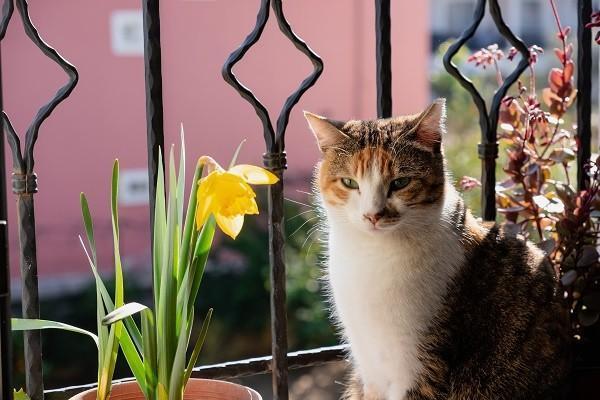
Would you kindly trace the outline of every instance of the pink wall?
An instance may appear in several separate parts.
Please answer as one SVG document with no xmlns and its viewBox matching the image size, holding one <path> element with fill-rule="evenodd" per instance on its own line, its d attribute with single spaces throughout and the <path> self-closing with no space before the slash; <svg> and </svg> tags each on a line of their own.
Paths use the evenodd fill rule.
<svg viewBox="0 0 600 400">
<path fill-rule="evenodd" d="M 110 49 L 109 16 L 114 9 L 139 9 L 139 1 L 54 0 L 50 2 L 30 1 L 31 17 L 47 42 L 58 49 L 80 71 L 80 82 L 70 98 L 61 105 L 41 129 L 36 154 L 40 190 L 36 197 L 39 267 L 43 285 L 51 276 L 88 276 L 87 266 L 76 237 L 82 231 L 79 212 L 79 191 L 87 192 L 96 220 L 101 261 L 109 268 L 111 263 L 108 197 L 110 168 L 114 157 L 120 158 L 122 168 L 142 168 L 146 166 L 143 58 L 115 56 Z M 185 125 L 189 160 L 208 153 L 225 163 L 242 138 L 249 139 L 240 160 L 259 164 L 264 147 L 261 126 L 253 110 L 221 78 L 220 69 L 228 54 L 240 44 L 255 23 L 258 0 L 224 0 L 204 1 L 179 0 L 161 2 L 166 143 L 177 142 L 180 121 Z M 318 154 L 300 111 L 304 109 L 338 118 L 373 118 L 375 114 L 374 16 L 373 3 L 360 0 L 304 0 L 285 2 L 285 12 L 294 29 L 325 61 L 324 73 L 313 89 L 308 91 L 291 115 L 287 138 L 289 176 L 308 177 Z M 15 14 L 1 48 L 5 107 L 19 133 L 23 132 L 39 106 L 49 99 L 66 78 L 61 70 L 45 58 L 27 39 Z M 393 2 L 393 72 L 394 113 L 418 112 L 428 101 L 428 77 L 429 43 L 427 2 Z M 280 108 L 285 99 L 313 67 L 278 31 L 275 21 L 271 20 L 259 42 L 235 70 L 242 81 L 253 90 L 269 109 Z M 148 255 L 147 207 L 121 207 L 123 253 L 131 265 L 141 265 Z M 11 241 L 11 259 L 13 278 L 18 277 L 14 197 L 9 193 Z"/>
</svg>

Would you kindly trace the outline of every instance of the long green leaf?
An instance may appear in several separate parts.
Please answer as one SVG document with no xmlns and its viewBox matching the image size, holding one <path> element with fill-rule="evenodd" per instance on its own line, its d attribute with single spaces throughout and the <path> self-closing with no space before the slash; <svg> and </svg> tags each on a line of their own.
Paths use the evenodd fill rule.
<svg viewBox="0 0 600 400">
<path fill-rule="evenodd" d="M 147 388 L 146 399 L 154 399 L 156 394 L 157 374 L 157 353 L 156 330 L 155 322 L 153 314 L 151 310 L 143 310 L 141 314 L 142 330 L 144 342 L 144 349 L 143 353 L 145 377 Z"/>
<path fill-rule="evenodd" d="M 126 329 L 122 329 L 118 338 L 123 352 L 138 383 L 143 392 L 147 393 L 149 389 L 146 378 L 145 367 Z M 114 310 L 110 313 L 106 315 L 102 322 L 103 325 L 111 325 L 130 318 L 133 315 L 137 313 L 146 311 L 151 312 L 145 305 L 133 302 L 124 305 Z"/>
<path fill-rule="evenodd" d="M 169 160 L 169 183 L 167 211 L 167 226 L 165 242 L 166 247 L 163 255 L 157 319 L 157 349 L 159 357 L 158 362 L 159 375 L 158 373 L 159 397 L 168 392 L 169 378 L 177 343 L 176 327 L 177 311 L 175 306 L 176 296 L 176 277 L 174 273 L 174 258 L 178 251 L 178 247 L 176 231 L 176 181 L 173 148 L 171 148 Z"/>
<path fill-rule="evenodd" d="M 192 284 L 190 292 L 190 298 L 188 303 L 189 307 L 193 307 L 195 303 L 202 278 L 214 237 L 216 224 L 214 217 L 209 217 L 197 239 L 192 260 Z"/>
<path fill-rule="evenodd" d="M 106 311 L 110 312 L 114 309 L 114 305 L 110 296 L 102 280 L 98 274 L 95 242 L 94 237 L 93 225 L 87 200 L 83 192 L 80 197 L 83 221 L 91 252 L 94 258 L 91 258 L 81 237 L 79 239 L 90 264 L 95 281 L 97 300 L 97 313 L 98 333 L 100 341 L 100 347 L 98 353 L 98 363 L 99 367 L 98 378 L 98 382 L 105 382 L 106 385 L 110 384 L 103 376 L 103 371 L 105 370 L 108 356 L 110 359 L 112 349 L 108 349 L 108 342 L 110 337 L 108 327 L 102 324 Z M 132 341 L 128 331 L 132 331 L 132 335 L 137 336 L 138 343 L 141 342 L 141 335 L 132 318 L 128 318 L 125 322 L 129 330 L 123 330 L 117 338 L 127 362 L 132 372 L 145 393 L 144 384 L 143 365 L 137 349 L 134 344 L 135 339 Z M 99 388 L 99 393 L 110 393 L 110 387 Z"/>
<path fill-rule="evenodd" d="M 147 395 L 149 389 L 149 385 L 147 382 L 143 362 L 129 334 L 127 329 L 122 329 L 118 338 L 123 354 L 140 388 L 147 398 L 150 399 Z"/>
<path fill-rule="evenodd" d="M 153 269 L 154 304 L 158 309 L 159 301 L 159 295 L 161 284 L 161 275 L 163 268 L 163 262 L 165 249 L 166 233 L 166 220 L 165 197 L 164 167 L 162 160 L 162 149 L 159 148 L 159 160 L 158 173 L 156 185 L 153 238 Z"/>
<path fill-rule="evenodd" d="M 195 170 L 187 208 L 184 230 L 182 238 L 182 245 L 180 255 L 180 264 L 178 270 L 178 280 L 180 283 L 186 274 L 191 260 L 190 255 L 191 249 L 195 242 L 197 235 L 197 231 L 195 228 L 195 219 L 197 204 L 197 192 L 200 178 L 202 177 L 203 166 L 197 163 Z"/>
<path fill-rule="evenodd" d="M 108 342 L 108 328 L 103 326 L 101 322 L 105 315 L 106 311 L 105 300 L 103 300 L 103 289 L 107 298 L 110 298 L 102 281 L 97 273 L 96 267 L 97 263 L 96 246 L 95 242 L 93 224 L 87 199 L 84 193 L 80 193 L 80 200 L 83 222 L 90 249 L 92 256 L 89 255 L 80 235 L 79 237 L 80 241 L 89 260 L 94 275 L 96 295 L 97 332 L 99 337 L 100 344 L 98 354 L 98 373 L 97 380 L 101 381 L 101 373 L 102 367 L 105 363 L 106 351 L 106 346 Z"/>
<path fill-rule="evenodd" d="M 81 237 L 79 237 L 82 246 L 89 262 L 96 282 L 96 286 L 99 290 L 102 296 L 102 300 L 104 303 L 104 307 L 108 312 L 112 312 L 115 307 L 113 302 L 103 282 L 98 273 L 97 268 L 93 263 Z M 130 331 L 131 335 L 130 338 L 139 353 L 142 349 L 141 341 L 142 342 L 141 334 L 133 318 L 126 318 L 124 322 L 127 328 L 128 336 Z M 102 320 L 104 317 L 104 312 L 102 317 L 98 319 L 100 326 L 107 330 L 108 328 L 102 324 Z"/>
<path fill-rule="evenodd" d="M 105 317 L 101 322 L 105 325 L 110 325 L 114 323 L 125 319 L 144 310 L 148 310 L 148 307 L 142 304 L 136 302 L 132 302 L 124 305 L 114 310 Z"/>
<path fill-rule="evenodd" d="M 183 395 L 183 385 L 182 387 L 186 355 L 186 351 L 188 346 L 190 333 L 192 324 L 187 322 L 188 321 L 193 321 L 192 319 L 188 319 L 182 328 L 179 335 L 176 349 L 172 367 L 171 369 L 169 385 L 169 400 L 181 400 Z"/>
<path fill-rule="evenodd" d="M 12 330 L 17 331 L 42 330 L 45 329 L 56 329 L 78 333 L 86 335 L 93 339 L 97 347 L 99 346 L 99 341 L 98 336 L 91 332 L 74 326 L 63 323 L 47 320 L 37 319 L 33 319 L 11 318 Z"/>
<path fill-rule="evenodd" d="M 180 159 L 178 175 L 177 182 L 177 191 L 176 195 L 177 199 L 177 228 L 180 237 L 182 235 L 183 223 L 183 212 L 186 182 L 185 178 L 186 170 L 185 166 L 186 160 L 185 140 L 184 133 L 183 124 L 181 124 L 180 137 L 181 144 L 180 153 Z M 179 267 L 179 265 L 175 265 L 175 269 Z"/>
<path fill-rule="evenodd" d="M 193 349 L 192 354 L 188 362 L 187 369 L 186 367 L 183 383 L 183 387 L 185 387 L 191 375 L 193 369 L 196 363 L 205 340 L 210 322 L 212 315 L 214 309 L 210 308 L 203 322 L 200 332 Z"/>
<path fill-rule="evenodd" d="M 113 167 L 111 183 L 111 217 L 113 237 L 113 246 L 115 270 L 115 308 L 122 306 L 124 302 L 123 281 L 123 277 L 119 245 L 118 205 L 119 161 L 115 160 Z M 113 376 L 118 353 L 119 343 L 118 337 L 121 337 L 122 323 L 119 322 L 111 326 L 109 333 L 107 344 L 107 354 L 108 354 L 100 368 L 101 372 L 100 376 L 99 389 L 106 385 L 108 388 Z M 103 396 L 108 394 L 101 393 Z"/>
</svg>

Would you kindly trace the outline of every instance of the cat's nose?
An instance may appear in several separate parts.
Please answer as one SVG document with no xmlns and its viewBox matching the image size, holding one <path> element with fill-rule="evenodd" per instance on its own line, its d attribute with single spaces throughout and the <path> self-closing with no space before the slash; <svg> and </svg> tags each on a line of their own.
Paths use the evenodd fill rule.
<svg viewBox="0 0 600 400">
<path fill-rule="evenodd" d="M 382 218 L 383 214 L 382 212 L 377 212 L 379 213 L 371 214 L 363 214 L 363 217 L 374 225 Z"/>
</svg>

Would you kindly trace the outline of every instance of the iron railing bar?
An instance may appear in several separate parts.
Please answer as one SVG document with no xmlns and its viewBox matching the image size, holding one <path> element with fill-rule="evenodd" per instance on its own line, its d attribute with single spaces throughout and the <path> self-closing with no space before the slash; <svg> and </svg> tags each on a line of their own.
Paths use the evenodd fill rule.
<svg viewBox="0 0 600 400">
<path fill-rule="evenodd" d="M 583 190 L 585 187 L 589 178 L 585 172 L 584 166 L 591 156 L 591 114 L 592 98 L 591 94 L 592 90 L 592 34 L 591 29 L 585 27 L 591 21 L 592 7 L 592 0 L 578 0 L 577 8 L 578 14 L 577 45 L 577 103 L 576 107 L 577 111 L 577 135 L 578 141 L 577 164 L 577 184 L 578 190 Z"/>
<path fill-rule="evenodd" d="M 6 183 L 6 170 L 5 157 L 4 130 L 0 130 L 0 398 L 5 399 L 11 399 L 13 387 L 12 378 L 11 316 L 10 273 L 10 268 L 8 252 L 7 196 Z M 0 111 L 3 107 L 2 70 L 1 53 L 0 51 Z M 0 127 L 3 125 L 0 119 Z"/>
<path fill-rule="evenodd" d="M 498 30 L 521 54 L 522 58 L 515 70 L 509 75 L 495 94 L 492 100 L 491 110 L 487 110 L 486 102 L 470 80 L 463 75 L 452 61 L 453 58 L 469 39 L 473 37 L 485 14 L 486 0 L 479 0 L 476 4 L 472 23 L 461 35 L 457 41 L 450 46 L 443 59 L 445 69 L 452 76 L 469 92 L 479 112 L 479 122 L 481 133 L 481 141 L 478 147 L 479 157 L 482 161 L 482 169 L 481 176 L 482 192 L 481 203 L 483 220 L 494 221 L 496 217 L 495 192 L 495 185 L 496 179 L 495 172 L 498 153 L 497 134 L 498 116 L 501 103 L 507 91 L 517 80 L 522 73 L 528 66 L 529 52 L 522 40 L 515 36 L 503 19 L 500 7 L 497 0 L 490 0 L 490 14 Z"/>
<path fill-rule="evenodd" d="M 498 155 L 497 130 L 499 114 L 502 101 L 510 87 L 514 84 L 529 65 L 529 51 L 524 42 L 513 33 L 505 22 L 502 16 L 502 12 L 497 0 L 489 0 L 489 12 L 500 34 L 505 38 L 520 52 L 522 57 L 517 66 L 509 76 L 505 78 L 502 84 L 496 91 L 493 97 L 488 115 L 489 121 L 487 127 L 488 131 L 483 133 L 482 142 L 478 147 L 479 156 L 482 160 L 482 198 L 483 216 L 485 220 L 494 221 L 496 217 L 496 159 Z"/>
<path fill-rule="evenodd" d="M 289 116 L 293 107 L 296 105 L 304 93 L 314 85 L 322 73 L 323 69 L 323 61 L 307 44 L 307 43 L 294 33 L 289 23 L 286 19 L 283 11 L 282 0 L 273 0 L 272 4 L 275 17 L 276 17 L 280 31 L 293 43 L 296 48 L 309 58 L 313 66 L 313 72 L 301 82 L 300 86 L 287 98 L 277 120 L 277 127 L 275 139 L 280 146 L 281 152 L 285 146 L 285 139 L 284 135 L 289 121 Z"/>
<path fill-rule="evenodd" d="M 11 19 L 14 9 L 13 0 L 5 0 L 3 4 L 2 11 L 2 18 L 0 21 L 0 42 L 4 38 L 9 22 Z"/>
<path fill-rule="evenodd" d="M 485 15 L 486 0 L 478 0 L 477 4 L 474 11 L 473 20 L 472 24 L 464 30 L 459 38 L 453 43 L 452 43 L 443 57 L 443 64 L 448 73 L 455 78 L 464 89 L 468 91 L 471 96 L 473 101 L 477 108 L 479 115 L 480 132 L 488 132 L 488 116 L 487 107 L 485 101 L 481 95 L 477 90 L 471 80 L 461 73 L 457 66 L 452 60 L 462 47 L 469 40 L 475 35 L 476 31 Z"/>
<path fill-rule="evenodd" d="M 231 379 L 262 374 L 271 372 L 272 368 L 272 356 L 259 357 L 216 364 L 201 366 L 194 368 L 193 377 L 198 378 Z M 306 367 L 319 365 L 332 362 L 338 362 L 346 360 L 348 347 L 347 345 L 337 345 L 287 353 L 287 357 L 289 369 L 298 369 Z M 91 383 L 83 385 L 65 387 L 57 389 L 51 389 L 46 391 L 47 394 L 61 393 L 66 394 L 73 394 L 96 387 L 98 383 Z M 112 381 L 116 383 L 134 381 L 133 377 Z"/>
<path fill-rule="evenodd" d="M 24 0 L 16 0 L 15 4 L 20 15 L 25 33 L 33 44 L 47 57 L 56 63 L 67 75 L 69 79 L 44 106 L 40 108 L 26 132 L 24 149 L 21 148 L 21 142 L 4 110 L 0 115 L 12 154 L 14 171 L 12 178 L 13 191 L 17 196 L 17 224 L 19 233 L 21 278 L 22 282 L 22 309 L 24 318 L 39 318 L 39 302 L 37 268 L 37 257 L 35 223 L 34 195 L 37 191 L 37 178 L 34 172 L 34 149 L 40 127 L 58 105 L 70 95 L 78 81 L 78 72 L 72 65 L 42 39 L 32 21 L 28 11 L 28 2 Z M 42 352 L 41 337 L 40 331 L 27 331 L 23 333 L 26 377 L 26 391 L 33 400 L 43 400 Z M 5 1 L 3 9 L 4 14 L 0 23 L 0 40 L 4 36 L 14 8 Z"/>
<path fill-rule="evenodd" d="M 322 61 L 301 38 L 294 33 L 283 12 L 282 0 L 261 0 L 255 26 L 238 48 L 230 54 L 222 69 L 223 78 L 253 107 L 263 126 L 263 133 L 267 150 L 263 156 L 264 166 L 279 177 L 279 181 L 268 188 L 268 220 L 269 242 L 270 278 L 270 299 L 272 348 L 272 363 L 273 395 L 275 400 L 287 400 L 289 396 L 288 389 L 287 328 L 286 297 L 286 275 L 284 249 L 285 239 L 284 231 L 283 176 L 287 165 L 285 151 L 285 134 L 290 112 L 307 90 L 314 85 L 322 71 L 323 65 Z M 280 30 L 294 45 L 300 51 L 309 58 L 313 65 L 313 71 L 287 99 L 279 114 L 277 122 L 277 132 L 274 131 L 269 112 L 250 90 L 241 83 L 233 72 L 233 67 L 243 58 L 246 53 L 260 38 L 269 17 L 269 6 L 271 5 Z"/>
<path fill-rule="evenodd" d="M 151 241 L 154 224 L 154 215 L 156 192 L 156 185 L 160 160 L 164 167 L 164 128 L 161 53 L 160 22 L 160 0 L 143 0 L 144 54 L 146 109 L 147 133 L 149 203 Z M 150 248 L 152 249 L 152 242 Z"/>
<path fill-rule="evenodd" d="M 274 400 L 287 400 L 289 396 L 288 389 L 288 361 L 286 357 L 287 349 L 287 311 L 286 288 L 286 272 L 284 248 L 285 244 L 284 223 L 283 168 L 268 168 L 279 177 L 279 181 L 268 188 L 268 220 L 269 242 L 270 279 L 270 305 L 271 327 L 272 355 L 273 359 L 272 380 Z M 265 165 L 269 160 L 265 158 Z"/>
<path fill-rule="evenodd" d="M 391 4 L 390 0 L 375 0 L 376 30 L 376 75 L 377 97 L 377 112 L 378 118 L 388 118 L 392 116 L 392 84 L 391 31 Z"/>
<path fill-rule="evenodd" d="M 233 67 L 241 60 L 249 49 L 260 39 L 269 17 L 270 9 L 270 0 L 261 0 L 260 8 L 257 14 L 255 26 L 236 50 L 232 52 L 222 67 L 222 78 L 230 85 L 248 102 L 252 105 L 263 126 L 263 136 L 269 150 L 274 146 L 275 138 L 275 132 L 272 125 L 268 111 L 260 101 L 256 97 L 253 92 L 241 83 L 237 78 L 233 71 Z"/>
</svg>

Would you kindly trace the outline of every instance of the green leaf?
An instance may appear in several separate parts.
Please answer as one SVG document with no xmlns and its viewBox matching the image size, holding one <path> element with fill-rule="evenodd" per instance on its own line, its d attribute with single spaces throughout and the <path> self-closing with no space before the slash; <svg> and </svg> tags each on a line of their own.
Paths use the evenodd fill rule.
<svg viewBox="0 0 600 400">
<path fill-rule="evenodd" d="M 179 174 L 177 180 L 177 191 L 176 195 L 177 201 L 177 229 L 180 237 L 181 235 L 181 231 L 183 228 L 183 214 L 185 191 L 185 174 L 186 170 L 185 165 L 186 160 L 185 153 L 185 140 L 184 135 L 183 124 L 182 123 L 180 133 L 181 137 L 180 138 L 181 142 L 180 157 Z M 179 264 L 174 266 L 178 268 Z"/>
<path fill-rule="evenodd" d="M 186 369 L 183 381 L 183 387 L 185 387 L 191 375 L 193 369 L 196 363 L 205 340 L 210 322 L 212 315 L 214 309 L 210 308 L 204 320 L 198 337 L 195 344 Z"/>
<path fill-rule="evenodd" d="M 132 302 L 124 305 L 114 310 L 105 317 L 101 322 L 105 325 L 110 325 L 115 323 L 149 308 L 142 304 L 136 302 Z"/>
<path fill-rule="evenodd" d="M 246 139 L 243 139 L 237 147 L 235 151 L 231 161 L 229 165 L 229 169 L 236 165 L 239 154 L 242 148 L 246 141 Z"/>
<path fill-rule="evenodd" d="M 153 236 L 153 263 L 154 303 L 157 307 L 159 303 L 158 295 L 161 285 L 161 275 L 163 259 L 163 254 L 165 250 L 166 230 L 165 190 L 164 175 L 164 169 L 162 159 L 162 150 L 159 148 L 159 160 L 158 173 L 156 185 L 155 210 Z"/>
<path fill-rule="evenodd" d="M 548 158 L 558 163 L 567 163 L 570 161 L 574 160 L 576 157 L 575 153 L 572 149 L 568 148 L 556 148 L 552 150 L 553 151 L 549 154 Z"/>
<path fill-rule="evenodd" d="M 169 174 L 169 183 L 167 211 L 167 226 L 162 257 L 160 284 L 158 291 L 158 308 L 156 316 L 157 326 L 157 350 L 159 355 L 158 364 L 158 385 L 168 393 L 169 379 L 177 344 L 177 322 L 176 297 L 177 293 L 174 263 L 178 249 L 176 230 L 176 180 L 174 162 L 173 148 L 171 148 L 169 160 L 170 169 Z"/>
<path fill-rule="evenodd" d="M 24 389 L 20 389 L 19 391 L 14 390 L 13 393 L 13 400 L 31 400 L 29 396 L 22 390 Z"/>
<path fill-rule="evenodd" d="M 188 304 L 189 307 L 193 307 L 195 303 L 197 295 L 203 275 L 205 267 L 214 237 L 216 224 L 214 216 L 210 216 L 202 229 L 201 233 L 198 237 L 194 251 L 192 265 L 192 272 L 191 276 L 192 282 L 192 286 L 190 292 L 190 298 Z"/>
<path fill-rule="evenodd" d="M 94 265 L 97 265 L 97 260 L 96 247 L 94 235 L 92 218 L 90 213 L 89 208 L 88 202 L 84 193 L 82 192 L 80 195 L 80 201 L 82 212 L 83 221 L 86 234 L 92 255 L 92 260 Z"/>
<path fill-rule="evenodd" d="M 118 205 L 119 162 L 116 159 L 113 165 L 111 185 L 111 217 L 113 237 L 113 246 L 115 270 L 115 307 L 118 308 L 123 305 L 124 301 L 123 276 L 119 246 Z M 100 376 L 98 384 L 98 398 L 107 398 L 110 392 L 110 387 L 115 367 L 118 354 L 119 342 L 119 338 L 122 334 L 123 325 L 120 321 L 110 327 L 103 363 L 100 367 Z"/>
<path fill-rule="evenodd" d="M 195 228 L 195 219 L 197 204 L 197 192 L 200 178 L 202 177 L 203 166 L 197 163 L 195 170 L 190 193 L 184 227 L 181 250 L 179 260 L 180 264 L 178 270 L 178 282 L 182 282 L 183 277 L 186 275 L 191 260 L 190 255 L 191 249 L 195 242 L 198 234 Z"/>
<path fill-rule="evenodd" d="M 147 387 L 146 399 L 155 399 L 157 379 L 157 353 L 156 330 L 154 316 L 151 310 L 147 309 L 142 311 L 141 315 L 142 327 L 142 333 L 144 341 L 144 349 L 143 351 L 145 379 Z"/>
<path fill-rule="evenodd" d="M 62 323 L 53 321 L 38 319 L 31 319 L 11 318 L 12 330 L 17 331 L 42 330 L 43 329 L 58 329 L 78 333 L 86 335 L 93 339 L 97 347 L 99 346 L 98 336 L 93 333 L 86 330 Z"/>
</svg>

